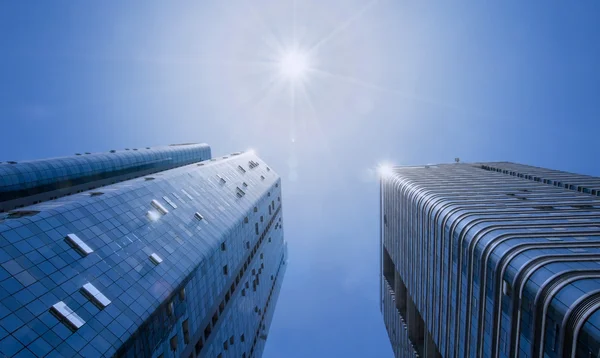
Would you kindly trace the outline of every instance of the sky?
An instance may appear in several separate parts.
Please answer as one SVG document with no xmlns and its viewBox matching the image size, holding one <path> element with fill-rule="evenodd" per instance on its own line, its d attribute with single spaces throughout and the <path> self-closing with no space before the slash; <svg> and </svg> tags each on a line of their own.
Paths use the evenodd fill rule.
<svg viewBox="0 0 600 358">
<path fill-rule="evenodd" d="M 393 357 L 379 308 L 378 187 L 376 168 L 381 162 L 404 165 L 466 161 L 511 161 L 600 176 L 598 135 L 600 123 L 600 2 L 479 1 L 429 2 L 350 0 L 107 1 L 95 2 L 56 1 L 48 2 L 0 0 L 0 161 L 30 159 L 186 142 L 209 142 L 215 156 L 252 148 L 282 176 L 284 228 L 289 247 L 289 263 L 263 357 Z M 282 74 L 280 60 L 292 51 L 307 57 L 308 70 L 295 80 Z"/>
</svg>

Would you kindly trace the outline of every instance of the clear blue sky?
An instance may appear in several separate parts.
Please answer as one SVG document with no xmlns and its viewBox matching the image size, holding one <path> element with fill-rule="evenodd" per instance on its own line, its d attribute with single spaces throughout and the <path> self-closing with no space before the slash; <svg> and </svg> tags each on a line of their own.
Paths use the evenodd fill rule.
<svg viewBox="0 0 600 358">
<path fill-rule="evenodd" d="M 200 141 L 210 143 L 216 156 L 253 147 L 283 177 L 285 232 L 291 255 L 264 357 L 392 357 L 378 305 L 378 187 L 373 168 L 382 161 L 404 164 L 451 162 L 458 156 L 464 161 L 508 160 L 599 176 L 600 90 L 600 1 L 539 2 L 501 1 L 408 3 L 394 0 L 302 0 L 294 6 L 292 0 L 188 1 L 94 1 L 0 1 L 0 160 L 21 160 L 150 145 Z M 316 46 L 311 55 L 311 70 L 297 86 L 293 108 L 289 81 L 279 79 L 278 49 L 292 47 L 295 41 L 300 50 Z"/>
</svg>

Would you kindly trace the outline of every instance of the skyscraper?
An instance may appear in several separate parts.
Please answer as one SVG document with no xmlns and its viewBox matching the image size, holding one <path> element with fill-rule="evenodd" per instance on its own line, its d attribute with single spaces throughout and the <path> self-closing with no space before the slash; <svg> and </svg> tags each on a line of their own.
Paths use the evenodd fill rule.
<svg viewBox="0 0 600 358">
<path fill-rule="evenodd" d="M 115 356 L 132 357 L 258 357 L 262 354 L 285 269 L 287 254 L 282 225 L 280 177 L 252 152 L 238 153 L 211 159 L 210 147 L 203 144 L 183 144 L 164 147 L 135 149 L 19 163 L 9 162 L 0 163 L 0 248 L 0 353 L 13 357 L 48 356 L 79 357 Z"/>
<path fill-rule="evenodd" d="M 511 163 L 467 163 L 412 167 L 394 167 L 381 178 L 381 309 L 396 357 L 521 357 L 597 357 L 600 350 L 600 183 L 599 178 Z"/>
</svg>

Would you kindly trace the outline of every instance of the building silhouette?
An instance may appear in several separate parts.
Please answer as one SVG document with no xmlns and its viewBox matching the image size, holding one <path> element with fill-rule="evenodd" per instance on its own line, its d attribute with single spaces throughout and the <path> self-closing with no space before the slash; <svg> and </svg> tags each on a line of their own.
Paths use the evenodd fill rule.
<svg viewBox="0 0 600 358">
<path fill-rule="evenodd" d="M 183 144 L 160 147 L 132 149 L 25 162 L 0 162 L 0 353 L 12 357 L 48 356 L 53 357 L 258 357 L 262 354 L 285 270 L 287 247 L 283 237 L 280 177 L 252 152 L 238 153 L 212 159 L 210 147 L 204 144 Z"/>
<path fill-rule="evenodd" d="M 458 162 L 453 164 L 392 168 L 381 179 L 381 308 L 389 337 L 397 357 L 597 357 L 600 345 L 600 178 L 505 162 L 468 164 Z"/>
</svg>

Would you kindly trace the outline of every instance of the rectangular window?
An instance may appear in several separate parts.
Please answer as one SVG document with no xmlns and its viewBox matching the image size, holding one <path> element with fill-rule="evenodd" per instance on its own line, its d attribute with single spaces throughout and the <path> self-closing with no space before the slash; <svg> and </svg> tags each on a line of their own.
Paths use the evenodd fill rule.
<svg viewBox="0 0 600 358">
<path fill-rule="evenodd" d="M 178 208 L 177 207 L 177 206 L 169 197 L 165 196 L 163 196 L 163 199 L 174 209 Z"/>
<path fill-rule="evenodd" d="M 203 347 L 203 342 L 201 337 L 195 345 L 195 351 L 196 355 L 199 355 Z"/>
<path fill-rule="evenodd" d="M 76 330 L 82 326 L 86 322 L 80 317 L 62 301 L 57 302 L 59 303 L 54 304 L 51 308 L 51 312 L 56 315 L 59 319 L 67 324 L 72 330 Z"/>
<path fill-rule="evenodd" d="M 259 230 L 258 223 L 255 223 L 255 231 L 256 235 L 259 235 Z"/>
<path fill-rule="evenodd" d="M 151 205 L 158 211 L 163 215 L 165 215 L 169 212 L 168 211 L 161 203 L 156 200 L 152 200 Z"/>
<path fill-rule="evenodd" d="M 162 258 L 155 253 L 152 253 L 149 258 L 155 265 L 157 265 L 163 262 Z"/>
<path fill-rule="evenodd" d="M 504 295 L 510 296 L 511 294 L 511 285 L 505 280 L 503 280 L 503 287 L 502 285 Z"/>
<path fill-rule="evenodd" d="M 92 284 L 89 282 L 83 285 L 82 289 L 84 293 L 94 304 L 100 308 L 104 308 L 112 302 L 103 294 Z"/>
<path fill-rule="evenodd" d="M 204 219 L 202 215 L 198 212 L 197 211 L 194 215 L 195 218 L 200 221 Z"/>
<path fill-rule="evenodd" d="M 182 329 L 184 337 L 184 342 L 186 345 L 189 344 L 189 330 L 188 321 L 187 319 L 182 322 Z"/>
<path fill-rule="evenodd" d="M 238 169 L 243 173 L 246 173 L 246 170 L 240 165 L 238 165 Z"/>
<path fill-rule="evenodd" d="M 170 343 L 170 347 L 172 351 L 176 351 L 177 349 L 177 337 L 176 335 L 172 337 L 171 336 Z"/>
<path fill-rule="evenodd" d="M 191 200 L 193 200 L 193 198 L 185 189 L 181 189 L 181 192 L 185 195 Z"/>
<path fill-rule="evenodd" d="M 66 237 L 66 241 L 82 255 L 86 256 L 94 251 L 86 244 L 75 234 L 68 234 Z"/>
</svg>

